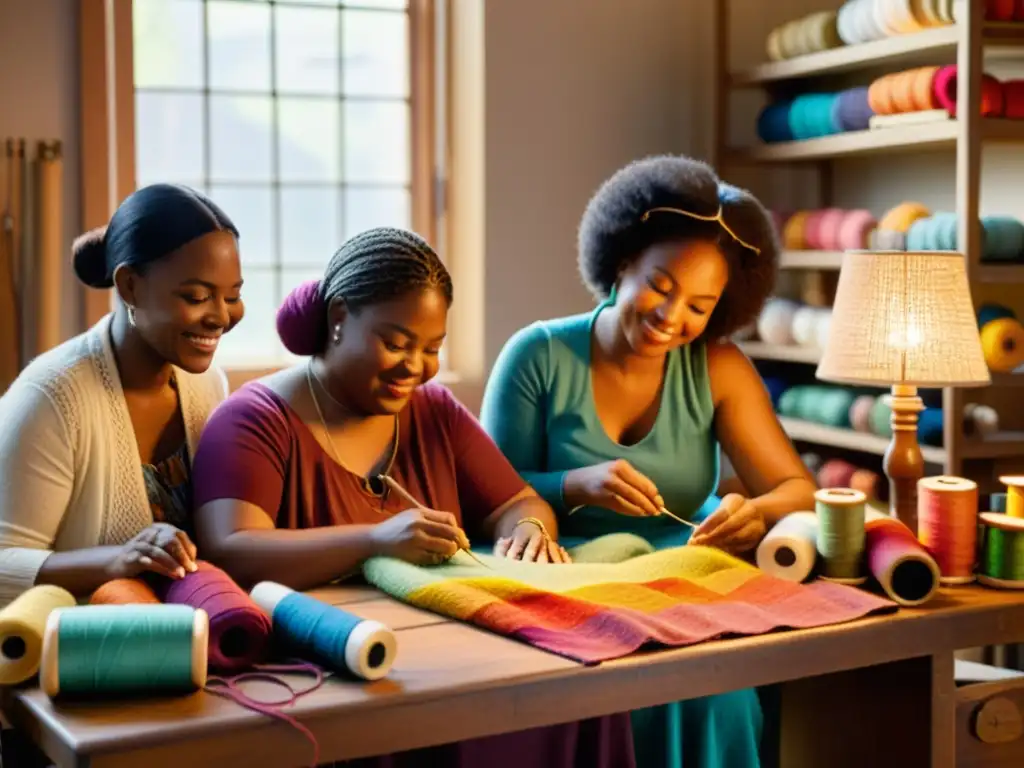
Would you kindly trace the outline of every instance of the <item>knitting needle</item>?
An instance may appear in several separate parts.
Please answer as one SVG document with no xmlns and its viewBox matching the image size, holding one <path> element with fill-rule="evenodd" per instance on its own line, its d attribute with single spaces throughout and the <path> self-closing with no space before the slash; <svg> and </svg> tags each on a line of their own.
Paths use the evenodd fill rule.
<svg viewBox="0 0 1024 768">
<path fill-rule="evenodd" d="M 692 522 L 677 516 L 664 507 L 660 507 L 659 511 L 661 515 L 666 515 L 675 520 L 694 529 L 698 529 L 698 525 Z"/>
<path fill-rule="evenodd" d="M 408 502 L 418 509 L 426 511 L 429 509 L 418 501 L 395 480 L 387 474 L 381 474 L 377 477 Z M 469 546 L 468 540 L 463 533 L 461 537 L 466 543 L 459 542 L 459 548 L 464 551 L 481 565 L 490 568 L 490 566 L 483 562 L 476 554 L 472 552 Z"/>
</svg>

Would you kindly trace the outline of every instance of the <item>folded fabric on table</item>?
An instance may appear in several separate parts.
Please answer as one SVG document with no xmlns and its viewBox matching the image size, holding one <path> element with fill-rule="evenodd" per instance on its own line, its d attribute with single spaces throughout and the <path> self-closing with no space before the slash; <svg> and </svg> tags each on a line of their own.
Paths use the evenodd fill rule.
<svg viewBox="0 0 1024 768">
<path fill-rule="evenodd" d="M 801 629 L 841 623 L 897 608 L 893 602 L 854 588 L 824 581 L 803 585 L 779 579 L 716 549 L 691 545 L 656 551 L 634 535 L 612 534 L 575 549 L 578 558 L 571 566 L 528 563 L 481 555 L 488 568 L 461 552 L 443 566 L 421 567 L 390 558 L 372 558 L 363 568 L 366 580 L 393 597 L 417 607 L 478 626 L 571 659 L 590 664 L 623 657 L 648 644 L 678 647 L 723 637 L 753 636 L 781 629 Z"/>
</svg>

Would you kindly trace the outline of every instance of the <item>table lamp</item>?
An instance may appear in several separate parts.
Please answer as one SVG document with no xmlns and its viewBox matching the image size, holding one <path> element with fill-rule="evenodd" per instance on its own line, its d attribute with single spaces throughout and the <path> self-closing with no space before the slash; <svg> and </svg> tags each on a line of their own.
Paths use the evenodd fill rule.
<svg viewBox="0 0 1024 768">
<path fill-rule="evenodd" d="M 847 251 L 843 257 L 827 342 L 815 375 L 819 380 L 856 385 L 891 385 L 891 417 L 892 439 L 884 454 L 883 467 L 890 486 L 890 512 L 917 533 L 917 481 L 924 476 L 924 464 L 917 436 L 918 413 L 924 409 L 917 388 L 982 386 L 990 383 L 990 375 L 984 359 L 968 282 L 965 256 L 955 252 Z M 943 418 L 957 418 L 947 412 Z"/>
</svg>

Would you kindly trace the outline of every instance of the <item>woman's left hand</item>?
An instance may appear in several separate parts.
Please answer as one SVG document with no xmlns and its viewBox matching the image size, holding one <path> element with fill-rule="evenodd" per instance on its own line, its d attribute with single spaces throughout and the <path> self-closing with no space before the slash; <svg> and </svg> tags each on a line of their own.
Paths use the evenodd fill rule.
<svg viewBox="0 0 1024 768">
<path fill-rule="evenodd" d="M 499 538 L 495 545 L 494 552 L 496 556 L 532 562 L 549 563 L 571 563 L 571 559 L 565 549 L 552 539 L 537 526 L 529 523 L 517 526 L 510 537 Z"/>
<path fill-rule="evenodd" d="M 723 497 L 717 510 L 703 521 L 690 538 L 689 544 L 714 547 L 733 554 L 744 554 L 755 548 L 767 532 L 764 518 L 751 501 L 738 494 L 728 494 Z"/>
</svg>

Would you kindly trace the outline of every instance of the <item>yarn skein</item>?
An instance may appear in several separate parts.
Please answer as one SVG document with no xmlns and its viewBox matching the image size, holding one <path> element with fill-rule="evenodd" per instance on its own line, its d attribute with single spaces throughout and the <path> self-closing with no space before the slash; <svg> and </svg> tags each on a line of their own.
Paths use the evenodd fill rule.
<svg viewBox="0 0 1024 768">
<path fill-rule="evenodd" d="M 54 585 L 37 585 L 24 592 L 0 611 L 0 685 L 15 685 L 30 679 L 38 672 L 43 651 L 44 635 L 49 615 L 57 609 L 73 607 L 77 601 L 70 592 Z"/>
<path fill-rule="evenodd" d="M 940 569 L 942 585 L 955 585 L 973 582 L 976 557 L 978 514 L 978 488 L 976 483 L 968 479 L 950 476 L 923 477 L 918 483 L 918 536 L 920 541 L 936 561 Z"/>
<path fill-rule="evenodd" d="M 865 510 L 866 496 L 861 492 L 846 488 L 825 488 L 815 492 L 816 512 L 818 520 L 817 550 L 822 557 L 822 571 L 824 579 L 852 585 L 862 584 L 867 580 L 862 571 L 865 543 Z"/>
<path fill-rule="evenodd" d="M 271 623 L 268 617 L 225 572 L 208 562 L 198 561 L 196 571 L 179 580 L 161 579 L 157 584 L 156 593 L 165 603 L 186 605 L 206 611 L 209 617 L 209 661 L 211 668 L 224 672 L 236 672 L 251 666 L 265 658 L 270 648 Z"/>
<path fill-rule="evenodd" d="M 250 594 L 252 599 L 272 620 L 275 640 L 283 646 L 283 650 L 299 658 L 311 661 L 335 672 L 344 673 L 368 680 L 377 680 L 387 675 L 393 665 L 397 651 L 396 637 L 390 629 L 378 622 L 366 620 L 274 582 L 264 581 L 254 586 Z"/>
<path fill-rule="evenodd" d="M 794 582 L 802 582 L 808 579 L 814 570 L 817 558 L 818 519 L 814 512 L 792 512 L 782 518 L 768 533 L 758 546 L 756 553 L 756 564 L 761 570 L 779 578 Z"/>
<path fill-rule="evenodd" d="M 979 582 L 987 586 L 1008 589 L 1024 589 L 1024 520 L 997 513 L 982 513 L 980 517 L 982 525 L 982 543 L 978 577 Z"/>
<path fill-rule="evenodd" d="M 64 697 L 86 698 L 107 695 L 125 695 L 188 692 L 204 687 L 207 677 L 208 618 L 205 611 L 182 605 L 104 605 L 60 608 L 51 612 L 46 625 L 40 669 L 40 686 L 49 698 Z"/>
<path fill-rule="evenodd" d="M 154 604 L 161 602 L 152 588 L 144 580 L 137 578 L 124 578 L 113 580 L 102 585 L 94 591 L 89 600 L 89 604 L 94 605 Z"/>
<path fill-rule="evenodd" d="M 898 604 L 909 607 L 923 604 L 933 597 L 939 587 L 940 573 L 938 565 L 908 527 L 898 519 L 868 509 L 866 513 L 865 532 L 865 547 L 868 569 L 888 597 Z"/>
</svg>

